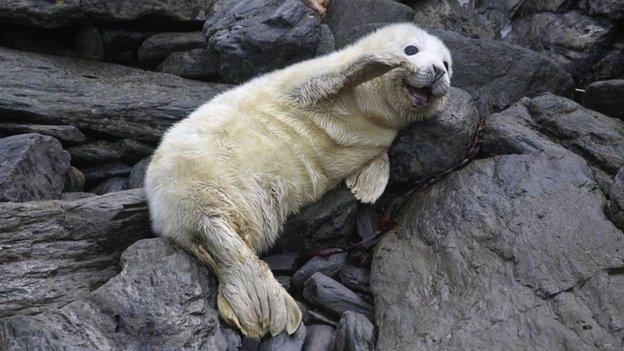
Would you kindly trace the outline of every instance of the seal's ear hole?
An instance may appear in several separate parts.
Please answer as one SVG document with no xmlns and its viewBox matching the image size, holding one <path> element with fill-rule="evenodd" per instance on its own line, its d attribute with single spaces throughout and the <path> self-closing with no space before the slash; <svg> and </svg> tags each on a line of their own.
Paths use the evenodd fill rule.
<svg viewBox="0 0 624 351">
<path fill-rule="evenodd" d="M 409 56 L 413 55 L 419 52 L 418 48 L 412 45 L 408 46 L 404 49 L 405 54 Z"/>
<path fill-rule="evenodd" d="M 447 71 L 449 70 L 449 65 L 447 61 L 444 61 L 443 63 Z"/>
</svg>

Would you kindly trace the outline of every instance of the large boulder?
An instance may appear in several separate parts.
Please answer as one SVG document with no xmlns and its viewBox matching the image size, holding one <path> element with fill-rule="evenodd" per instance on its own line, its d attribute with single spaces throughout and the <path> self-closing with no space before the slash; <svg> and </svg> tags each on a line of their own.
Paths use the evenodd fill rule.
<svg viewBox="0 0 624 351">
<path fill-rule="evenodd" d="M 0 275 L 2 282 L 0 286 L 0 317 L 18 314 L 34 314 L 49 308 L 59 307 L 86 295 L 116 274 L 119 256 L 123 250 L 136 241 L 151 235 L 147 207 L 142 190 L 130 191 L 69 201 L 47 201 L 24 203 L 8 203 L 0 204 Z"/>
<path fill-rule="evenodd" d="M 620 298 L 624 285 L 622 253 L 624 249 L 624 235 L 605 216 L 602 209 L 605 199 L 597 187 L 585 160 L 563 149 L 524 155 L 508 155 L 477 161 L 413 197 L 399 216 L 399 225 L 383 237 L 375 252 L 371 275 L 371 288 L 375 296 L 376 323 L 379 328 L 378 350 L 512 349 L 585 350 L 614 350 L 623 348 L 624 301 Z"/>
<path fill-rule="evenodd" d="M 224 85 L 187 80 L 171 75 L 140 70 L 118 65 L 51 56 L 0 48 L 0 77 L 0 116 L 25 121 L 73 125 L 84 131 L 94 131 L 112 136 L 142 140 L 157 141 L 165 130 L 175 122 L 185 117 L 197 107 L 228 87 Z"/>
<path fill-rule="evenodd" d="M 588 87 L 586 92 L 583 97 L 583 105 L 589 108 L 600 112 L 610 116 L 624 120 L 624 79 L 618 79 L 620 80 L 601 81 L 592 83 Z"/>
<path fill-rule="evenodd" d="M 300 0 L 264 0 L 242 1 L 220 0 L 215 6 L 215 11 L 203 27 L 209 49 L 217 53 L 220 74 L 226 82 L 239 83 L 261 74 L 313 57 L 321 41 L 321 24 L 315 13 Z"/>
<path fill-rule="evenodd" d="M 23 201 L 58 199 L 63 189 L 67 173 L 70 167 L 70 156 L 62 147 L 58 140 L 54 138 L 35 133 L 12 136 L 0 139 L 0 201 L 12 201 L 16 202 Z"/>
<path fill-rule="evenodd" d="M 162 239 L 150 239 L 137 242 L 124 252 L 121 259 L 122 271 L 96 290 L 86 296 L 59 309 L 47 311 L 34 316 L 12 316 L 0 320 L 0 348 L 10 350 L 43 349 L 47 350 L 88 349 L 132 350 L 146 349 L 209 350 L 219 351 L 226 349 L 227 343 L 221 329 L 217 312 L 214 307 L 217 293 L 217 282 L 211 272 L 186 254 Z"/>
</svg>

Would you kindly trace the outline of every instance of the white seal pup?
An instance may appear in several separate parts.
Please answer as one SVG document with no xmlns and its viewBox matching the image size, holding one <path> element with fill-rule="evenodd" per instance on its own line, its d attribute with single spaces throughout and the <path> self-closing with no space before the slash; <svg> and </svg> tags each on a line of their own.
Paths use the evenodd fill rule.
<svg viewBox="0 0 624 351">
<path fill-rule="evenodd" d="M 257 255 L 273 245 L 287 216 L 316 200 L 343 181 L 362 202 L 374 202 L 383 192 L 389 177 L 388 149 L 400 129 L 414 122 L 428 118 L 443 107 L 453 72 L 450 52 L 441 41 L 412 24 L 396 24 L 382 28 L 339 51 L 263 75 L 215 97 L 169 129 L 163 138 L 147 170 L 145 187 L 154 231 L 171 239 L 214 271 L 219 280 L 217 305 L 222 317 L 247 335 L 261 336 L 267 333 L 294 332 L 301 322 L 301 313 L 295 301 L 274 278 L 268 267 Z"/>
</svg>

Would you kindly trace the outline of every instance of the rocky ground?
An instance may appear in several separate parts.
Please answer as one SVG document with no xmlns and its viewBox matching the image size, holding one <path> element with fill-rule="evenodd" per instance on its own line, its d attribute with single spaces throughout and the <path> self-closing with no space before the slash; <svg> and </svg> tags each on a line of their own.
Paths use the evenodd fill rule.
<svg viewBox="0 0 624 351">
<path fill-rule="evenodd" d="M 624 95 L 624 0 L 511 1 L 347 0 L 222 0 L 146 1 L 96 0 L 87 2 L 0 2 L 0 350 L 134 350 L 138 349 L 241 350 L 622 350 L 624 346 Z M 455 75 L 448 105 L 435 119 L 403 130 L 391 150 L 391 183 L 377 206 L 363 206 L 342 186 L 289 219 L 276 248 L 264 257 L 278 279 L 300 303 L 305 323 L 295 334 L 257 339 L 244 337 L 220 320 L 215 304 L 217 282 L 211 271 L 151 232 L 142 184 L 149 158 L 164 131 L 212 96 L 256 75 L 338 49 L 378 27 L 396 21 L 414 21 L 444 39 L 455 59 Z M 473 162 L 456 170 L 473 159 L 473 141 L 482 139 L 482 146 Z M 476 135 L 485 120 L 485 130 Z"/>
</svg>

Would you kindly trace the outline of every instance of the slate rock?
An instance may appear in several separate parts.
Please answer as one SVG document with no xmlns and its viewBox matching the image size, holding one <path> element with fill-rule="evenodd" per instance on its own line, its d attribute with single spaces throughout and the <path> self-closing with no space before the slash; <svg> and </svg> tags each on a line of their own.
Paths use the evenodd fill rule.
<svg viewBox="0 0 624 351">
<path fill-rule="evenodd" d="M 319 44 L 316 50 L 316 56 L 320 56 L 335 51 L 335 40 L 334 35 L 331 30 L 327 24 L 322 24 L 320 28 L 320 35 Z"/>
<path fill-rule="evenodd" d="M 107 62 L 111 62 L 120 63 L 128 65 L 139 65 L 137 54 L 138 49 L 144 41 L 155 33 L 153 30 L 147 30 L 141 27 L 131 26 L 127 24 L 106 24 L 99 27 L 102 34 L 105 58 Z"/>
<path fill-rule="evenodd" d="M 335 335 L 334 328 L 326 325 L 317 324 L 307 326 L 305 342 L 303 346 L 303 350 L 308 351 L 334 351 L 334 341 Z"/>
<path fill-rule="evenodd" d="M 241 347 L 241 351 L 258 351 L 260 346 L 261 340 L 256 337 L 252 337 L 246 336 L 242 338 Z"/>
<path fill-rule="evenodd" d="M 175 52 L 185 51 L 205 47 L 206 43 L 203 34 L 200 32 L 173 32 L 171 33 L 159 33 L 149 37 L 144 41 L 138 49 L 137 56 L 140 61 L 146 64 L 153 66 L 165 60 L 170 55 Z"/>
<path fill-rule="evenodd" d="M 262 258 L 269 266 L 273 273 L 278 274 L 292 274 L 297 268 L 297 262 L 298 254 L 294 253 L 286 253 L 264 257 Z"/>
<path fill-rule="evenodd" d="M 226 82 L 239 83 L 261 74 L 313 57 L 319 45 L 321 37 L 321 25 L 315 13 L 300 0 L 263 0 L 241 1 L 219 0 L 215 6 L 214 12 L 204 26 L 204 32 L 209 48 L 217 54 L 220 74 Z"/>
<path fill-rule="evenodd" d="M 184 78 L 204 80 L 215 78 L 218 74 L 218 64 L 216 55 L 210 51 L 204 48 L 203 48 L 171 53 L 158 68 L 159 71 L 176 75 Z"/>
<path fill-rule="evenodd" d="M 595 82 L 589 85 L 586 92 L 583 97 L 583 105 L 588 108 L 605 114 L 609 116 L 624 120 L 624 79 L 615 80 Z"/>
<path fill-rule="evenodd" d="M 335 351 L 375 351 L 375 332 L 374 327 L 368 318 L 362 314 L 350 311 L 347 311 L 342 315 L 336 331 L 335 346 Z"/>
<path fill-rule="evenodd" d="M 316 272 L 320 272 L 329 277 L 335 277 L 338 273 L 346 264 L 346 253 L 340 253 L 329 256 L 330 257 L 315 256 L 295 272 L 292 278 L 292 284 L 298 288 L 302 288 L 307 280 Z"/>
<path fill-rule="evenodd" d="M 187 80 L 171 75 L 145 71 L 113 64 L 36 54 L 4 48 L 0 48 L 0 74 L 3 78 L 0 82 L 0 117 L 5 116 L 35 123 L 72 125 L 84 131 L 94 131 L 105 135 L 138 140 L 158 141 L 163 132 L 175 122 L 185 117 L 196 108 L 228 86 Z"/>
<path fill-rule="evenodd" d="M 624 231 L 624 167 L 622 167 L 614 179 L 610 191 L 610 197 L 609 201 L 607 205 L 607 213 L 609 217 L 620 229 Z"/>
<path fill-rule="evenodd" d="M 86 144 L 78 145 L 67 148 L 72 158 L 72 162 L 83 164 L 99 164 L 116 161 L 123 160 L 131 162 L 136 162 L 153 153 L 154 147 L 138 141 L 130 139 L 124 139 L 116 141 L 107 141 L 103 140 L 91 142 Z"/>
<path fill-rule="evenodd" d="M 222 333 L 226 341 L 227 346 L 226 347 L 225 351 L 237 351 L 241 350 L 242 346 L 241 337 L 237 332 L 232 329 L 228 327 L 222 327 L 221 329 L 221 333 Z"/>
<path fill-rule="evenodd" d="M 101 32 L 94 26 L 87 26 L 78 30 L 75 41 L 78 55 L 79 57 L 94 60 L 103 61 L 105 57 L 104 54 L 104 44 Z"/>
<path fill-rule="evenodd" d="M 0 246 L 2 250 L 0 257 L 0 274 L 3 282 L 0 286 L 0 317 L 18 314 L 35 314 L 50 308 L 57 308 L 86 295 L 118 273 L 118 260 L 123 250 L 136 241 L 151 235 L 148 213 L 143 191 L 136 190 L 110 194 L 69 201 L 44 201 L 24 203 L 0 203 Z"/>
<path fill-rule="evenodd" d="M 58 140 L 51 137 L 35 133 L 30 133 L 1 138 L 0 143 L 0 201 L 8 201 L 19 202 L 39 200 L 58 199 L 63 189 L 67 172 L 70 166 L 70 156 L 62 147 Z"/>
<path fill-rule="evenodd" d="M 162 239 L 158 238 L 139 241 L 125 251 L 121 258 L 122 271 L 92 293 L 59 309 L 47 311 L 34 316 L 16 316 L 0 319 L 0 347 L 7 349 L 43 349 L 47 350 L 90 349 L 136 350 L 141 349 L 190 349 L 223 350 L 228 346 L 221 330 L 217 312 L 214 308 L 217 292 L 217 282 L 211 272 L 188 255 Z"/>
<path fill-rule="evenodd" d="M 63 190 L 63 192 L 83 192 L 86 180 L 84 174 L 78 169 L 74 167 L 70 167 L 66 174 L 66 178 Z"/>
<path fill-rule="evenodd" d="M 592 178 L 591 171 L 583 159 L 563 149 L 522 155 L 507 155 L 476 161 L 413 197 L 398 217 L 399 225 L 384 236 L 375 251 L 371 275 L 371 286 L 376 302 L 376 323 L 379 327 L 378 350 L 513 349 L 542 349 L 557 350 L 582 349 L 617 349 L 622 347 L 623 330 L 619 326 L 624 317 L 624 304 L 620 296 L 624 281 L 619 273 L 624 266 L 621 253 L 624 248 L 622 234 L 605 216 L 602 210 L 605 199 Z"/>
<path fill-rule="evenodd" d="M 335 280 L 317 271 L 306 281 L 303 296 L 306 301 L 335 316 L 340 316 L 347 311 L 354 311 L 372 317 L 373 307 L 362 298 Z"/>
<path fill-rule="evenodd" d="M 123 191 L 128 189 L 128 178 L 122 177 L 113 177 L 108 179 L 101 183 L 92 190 L 92 192 L 98 195 L 108 194 L 107 193 Z"/>
<path fill-rule="evenodd" d="M 77 200 L 91 197 L 98 196 L 97 195 L 93 193 L 79 192 L 65 192 L 61 194 L 61 200 Z"/>
<path fill-rule="evenodd" d="M 366 269 L 348 265 L 345 266 L 339 271 L 338 276 L 341 283 L 347 287 L 357 292 L 366 293 L 370 293 L 370 289 L 369 282 L 370 272 Z"/>
<path fill-rule="evenodd" d="M 103 164 L 104 165 L 86 167 L 82 169 L 83 172 L 87 181 L 99 181 L 108 178 L 112 177 L 127 176 L 131 172 L 132 168 L 120 162 L 115 162 L 117 163 Z"/>
<path fill-rule="evenodd" d="M 291 335 L 286 334 L 288 333 L 283 332 L 275 336 L 268 336 L 260 343 L 259 351 L 301 351 L 306 337 L 306 326 L 302 323 L 296 331 Z"/>
<path fill-rule="evenodd" d="M 86 139 L 85 135 L 80 130 L 73 126 L 69 125 L 50 125 L 28 124 L 5 122 L 0 122 L 0 135 L 7 136 L 18 134 L 37 133 L 54 137 L 62 143 L 77 143 L 85 141 Z"/>
<path fill-rule="evenodd" d="M 128 188 L 131 189 L 140 188 L 144 186 L 145 173 L 151 161 L 151 156 L 150 156 L 143 159 L 134 165 L 129 175 L 129 179 Z"/>
</svg>

